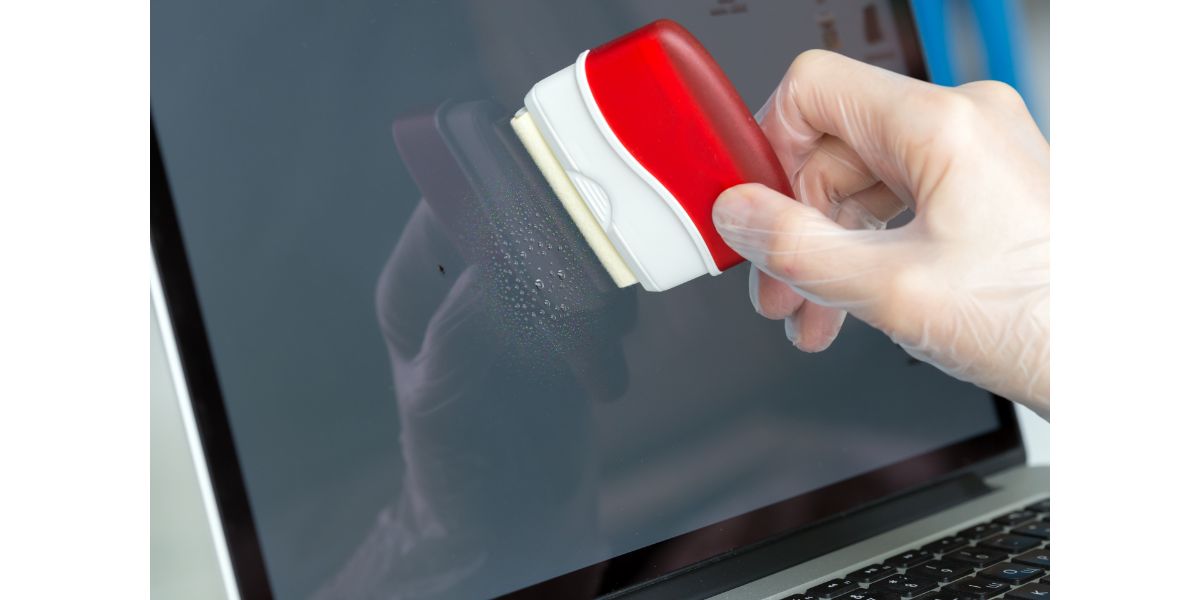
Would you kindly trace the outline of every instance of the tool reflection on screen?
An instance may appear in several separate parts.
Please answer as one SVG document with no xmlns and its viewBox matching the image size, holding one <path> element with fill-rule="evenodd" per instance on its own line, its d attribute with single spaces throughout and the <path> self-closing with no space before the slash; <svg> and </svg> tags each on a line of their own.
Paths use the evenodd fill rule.
<svg viewBox="0 0 1200 600">
<path fill-rule="evenodd" d="M 458 261 L 447 260 L 453 267 L 477 269 L 487 299 L 480 308 L 488 312 L 496 332 L 510 343 L 511 349 L 535 362 L 564 360 L 590 398 L 612 400 L 625 391 L 627 374 L 619 336 L 632 328 L 636 310 L 636 295 L 619 293 L 509 128 L 507 111 L 491 101 L 447 101 L 432 110 L 405 115 L 395 120 L 392 128 L 395 145 L 436 222 L 450 240 Z M 610 327 L 614 318 L 624 326 L 615 331 Z M 446 269 L 441 262 L 428 268 Z"/>
</svg>

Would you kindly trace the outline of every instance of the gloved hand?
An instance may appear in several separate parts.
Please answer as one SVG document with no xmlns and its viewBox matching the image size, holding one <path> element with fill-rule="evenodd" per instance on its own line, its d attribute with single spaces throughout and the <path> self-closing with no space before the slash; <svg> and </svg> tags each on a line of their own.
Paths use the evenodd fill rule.
<svg viewBox="0 0 1200 600">
<path fill-rule="evenodd" d="M 1049 419 L 1049 332 L 1050 262 L 1049 147 L 1015 90 L 998 82 L 977 82 L 950 89 L 926 83 L 824 51 L 808 51 L 797 58 L 760 115 L 761 125 L 792 181 L 795 199 L 754 184 L 731 187 L 718 198 L 712 218 L 728 244 L 753 263 L 749 290 L 754 307 L 765 317 L 785 320 L 785 332 L 798 348 L 821 351 L 835 339 L 847 312 L 888 334 L 902 348 L 953 376 L 1025 404 Z M 908 208 L 914 212 L 911 222 L 885 231 L 884 224 Z"/>
</svg>

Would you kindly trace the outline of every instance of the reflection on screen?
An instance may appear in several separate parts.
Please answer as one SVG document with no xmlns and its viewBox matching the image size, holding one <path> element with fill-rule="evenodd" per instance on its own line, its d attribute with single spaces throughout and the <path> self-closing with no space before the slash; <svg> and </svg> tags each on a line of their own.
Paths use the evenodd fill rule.
<svg viewBox="0 0 1200 600">
<path fill-rule="evenodd" d="M 997 425 L 988 395 L 911 360 L 883 336 L 852 320 L 829 352 L 809 356 L 791 348 L 778 325 L 755 315 L 747 299 L 745 266 L 659 294 L 615 289 L 507 128 L 507 121 L 532 83 L 573 61 L 577 53 L 659 17 L 677 19 L 706 45 L 752 107 L 761 104 L 796 53 L 823 46 L 902 72 L 906 66 L 889 2 L 768 2 L 761 0 L 562 1 L 322 4 L 277 1 L 200 3 L 155 0 L 153 94 L 155 119 L 272 588 L 278 597 L 465 598 L 509 592 L 986 431 Z"/>
</svg>

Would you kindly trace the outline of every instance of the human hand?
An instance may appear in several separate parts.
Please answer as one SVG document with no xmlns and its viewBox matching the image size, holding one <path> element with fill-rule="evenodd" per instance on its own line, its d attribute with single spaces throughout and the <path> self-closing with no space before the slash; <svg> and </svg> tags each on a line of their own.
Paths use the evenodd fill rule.
<svg viewBox="0 0 1200 600">
<path fill-rule="evenodd" d="M 815 352 L 830 346 L 848 312 L 889 335 L 901 348 L 954 376 L 1026 405 L 1049 418 L 1049 241 L 1050 237 L 1049 148 L 1015 90 L 998 82 L 976 82 L 951 89 L 926 83 L 824 51 L 808 51 L 797 58 L 760 115 L 761 125 L 792 181 L 795 199 L 754 183 L 726 189 L 714 206 L 713 221 L 728 244 L 751 262 L 750 297 L 757 311 L 768 318 L 785 320 L 785 332 L 798 348 Z M 885 231 L 884 224 L 908 208 L 915 213 L 910 223 Z"/>
</svg>

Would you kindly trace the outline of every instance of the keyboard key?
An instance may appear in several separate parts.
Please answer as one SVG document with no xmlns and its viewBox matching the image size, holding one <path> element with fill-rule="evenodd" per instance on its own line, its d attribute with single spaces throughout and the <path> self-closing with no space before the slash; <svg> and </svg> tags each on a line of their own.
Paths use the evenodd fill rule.
<svg viewBox="0 0 1200 600">
<path fill-rule="evenodd" d="M 826 599 L 839 598 L 853 591 L 860 589 L 857 583 L 846 579 L 836 579 L 819 584 L 806 590 L 805 594 L 815 596 L 822 599 Z"/>
<path fill-rule="evenodd" d="M 961 593 L 945 589 L 942 589 L 925 594 L 912 600 L 958 600 L 962 597 Z"/>
<path fill-rule="evenodd" d="M 993 520 L 994 523 L 1009 527 L 1017 526 L 1036 519 L 1038 515 L 1032 511 L 1022 510 L 1006 514 Z"/>
<path fill-rule="evenodd" d="M 1025 510 L 1042 513 L 1050 513 L 1050 499 L 1048 498 L 1034 503 L 1026 507 Z"/>
<path fill-rule="evenodd" d="M 885 591 L 859 590 L 841 597 L 841 600 L 902 600 L 901 594 Z"/>
<path fill-rule="evenodd" d="M 904 596 L 914 596 L 936 588 L 938 584 L 933 580 L 928 578 L 915 575 L 896 574 L 871 586 L 871 591 L 890 591 L 898 593 Z"/>
<path fill-rule="evenodd" d="M 924 546 L 920 549 L 937 553 L 946 553 L 967 546 L 970 542 L 964 537 L 952 536 L 939 539 Z"/>
<path fill-rule="evenodd" d="M 1005 551 L 1011 553 L 1021 553 L 1037 547 L 1041 545 L 1041 541 L 1036 538 L 1029 537 L 1021 535 L 1002 534 L 980 541 L 979 545 L 985 547 Z"/>
<path fill-rule="evenodd" d="M 943 559 L 962 563 L 973 568 L 982 568 L 1003 561 L 1008 557 L 1005 553 L 989 549 L 975 547 L 977 548 L 967 548 L 958 550 L 944 556 Z"/>
<path fill-rule="evenodd" d="M 948 590 L 958 592 L 963 599 L 976 599 L 983 600 L 989 598 L 1009 589 L 1010 585 L 997 581 L 974 577 L 948 585 Z"/>
<path fill-rule="evenodd" d="M 974 541 L 988 537 L 1004 531 L 1003 526 L 995 523 L 984 523 L 963 530 L 957 533 L 957 536 L 963 537 L 969 540 Z"/>
<path fill-rule="evenodd" d="M 1050 569 L 1050 553 L 1048 548 L 1042 549 L 1032 550 L 1013 558 L 1013 562 L 1046 569 Z"/>
<path fill-rule="evenodd" d="M 890 565 L 878 564 L 873 564 L 845 575 L 845 578 L 861 584 L 870 584 L 887 577 L 896 573 L 896 568 Z"/>
<path fill-rule="evenodd" d="M 963 577 L 972 574 L 973 568 L 962 563 L 945 560 L 936 560 L 924 564 L 908 571 L 908 574 L 913 574 L 932 579 L 942 583 L 946 583 Z"/>
<path fill-rule="evenodd" d="M 819 600 L 816 595 L 802 594 L 794 594 L 782 599 L 785 600 Z"/>
<path fill-rule="evenodd" d="M 892 566 L 896 568 L 908 568 L 920 565 L 933 559 L 934 557 L 932 553 L 926 550 L 912 550 L 896 555 L 885 560 L 884 564 Z"/>
<path fill-rule="evenodd" d="M 1036 583 L 1031 583 L 1009 593 L 1004 596 L 1005 599 L 1022 600 L 1048 600 L 1050 596 L 1050 587 L 1048 584 Z"/>
<path fill-rule="evenodd" d="M 1050 524 L 1046 521 L 1034 521 L 1011 529 L 1011 533 L 1039 538 L 1039 539 L 1050 540 Z"/>
<path fill-rule="evenodd" d="M 1037 567 L 1025 565 L 1019 565 L 1011 563 L 1000 563 L 980 572 L 979 576 L 997 580 L 1012 585 L 1020 585 L 1034 580 L 1045 574 L 1044 570 Z"/>
</svg>

